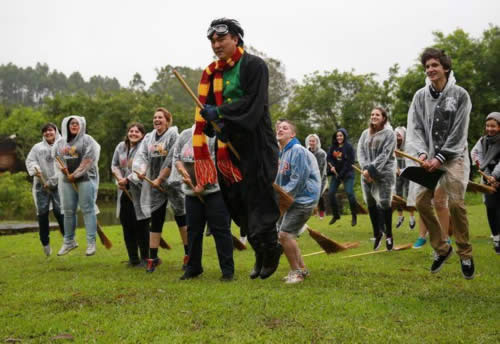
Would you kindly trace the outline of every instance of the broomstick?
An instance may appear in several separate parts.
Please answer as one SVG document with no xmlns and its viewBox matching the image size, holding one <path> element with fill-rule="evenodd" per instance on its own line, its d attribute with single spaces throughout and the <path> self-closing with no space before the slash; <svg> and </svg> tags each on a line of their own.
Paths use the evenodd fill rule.
<svg viewBox="0 0 500 344">
<path fill-rule="evenodd" d="M 294 199 L 277 184 L 273 183 L 274 190 L 278 193 L 279 199 L 279 203 L 280 213 L 282 214 L 294 203 Z M 183 87 L 188 93 L 196 104 L 200 109 L 204 109 L 204 105 L 200 101 L 180 74 L 174 69 L 173 73 L 179 81 Z M 229 140 L 226 144 L 238 160 L 241 160 L 239 154 Z M 220 127 L 213 121 L 210 122 L 216 132 L 220 133 L 221 131 Z"/>
<path fill-rule="evenodd" d="M 346 256 L 340 257 L 343 258 L 349 258 L 361 256 L 374 254 L 386 252 L 390 252 L 386 249 L 384 250 L 376 251 L 372 251 L 363 253 Z M 395 246 L 392 251 L 399 251 L 406 250 L 412 247 L 412 244 L 410 243 L 402 245 L 396 246 Z"/>
<path fill-rule="evenodd" d="M 364 215 L 368 214 L 368 211 L 364 208 L 362 204 L 360 204 L 356 199 L 357 207 L 357 212 L 358 214 L 362 214 Z M 334 170 L 333 172 L 338 178 L 338 174 L 333 165 L 329 162 L 328 163 L 329 167 Z"/>
<path fill-rule="evenodd" d="M 323 248 L 324 252 L 328 254 L 340 252 L 353 247 L 357 247 L 360 243 L 356 243 L 349 245 L 344 245 L 337 242 L 310 228 L 310 227 L 306 225 L 308 231 L 310 236 L 316 241 L 321 248 Z"/>
<path fill-rule="evenodd" d="M 167 193 L 166 191 L 161 185 L 157 186 L 154 185 L 152 180 L 147 177 L 148 176 L 143 175 L 137 171 L 134 170 L 133 172 L 137 174 L 138 176 L 142 176 L 144 180 L 146 180 L 150 185 L 158 190 L 163 193 Z"/>
<path fill-rule="evenodd" d="M 99 223 L 97 223 L 97 232 L 101 242 L 105 247 L 105 248 L 109 249 L 113 246 L 112 245 L 111 241 L 108 239 Z M 69 180 L 69 173 L 66 167 L 60 157 L 56 156 L 56 159 L 58 162 L 62 171 L 64 171 L 65 175 Z M 78 192 L 78 189 L 75 182 L 71 182 L 72 186 L 75 191 Z"/>
<path fill-rule="evenodd" d="M 48 189 L 48 184 L 43 175 L 41 171 L 40 172 L 36 166 L 34 167 L 37 177 L 39 177 L 42 183 L 44 188 L 47 189 Z"/>
<path fill-rule="evenodd" d="M 233 245 L 233 247 L 240 251 L 245 250 L 247 249 L 246 245 L 237 238 L 236 236 L 232 235 Z"/>
<path fill-rule="evenodd" d="M 129 199 L 129 200 L 133 202 L 133 200 L 131 195 L 128 190 L 124 189 L 122 189 L 126 195 Z M 112 173 L 112 174 L 117 182 L 119 182 L 119 178 L 113 170 Z"/>
</svg>

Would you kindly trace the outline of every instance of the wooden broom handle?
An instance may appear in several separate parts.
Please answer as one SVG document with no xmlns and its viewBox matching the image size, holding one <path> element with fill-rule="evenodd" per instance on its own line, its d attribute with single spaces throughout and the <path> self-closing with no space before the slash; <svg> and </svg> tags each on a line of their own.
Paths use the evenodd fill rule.
<svg viewBox="0 0 500 344">
<path fill-rule="evenodd" d="M 363 174 L 363 172 L 360 168 L 353 164 L 352 166 L 358 173 Z"/>
<path fill-rule="evenodd" d="M 196 104 L 200 109 L 204 109 L 204 105 L 202 104 L 198 98 L 187 84 L 180 74 L 174 69 L 173 72 L 176 77 L 179 81 L 183 87 L 189 94 Z M 236 157 L 239 161 L 240 160 L 240 156 L 230 141 L 226 142 L 227 145 Z M 210 123 L 216 132 L 220 133 L 221 131 L 220 127 L 213 121 L 210 121 Z"/>
<path fill-rule="evenodd" d="M 69 177 L 69 173 L 63 162 L 60 158 L 60 157 L 57 156 L 55 157 L 59 164 L 61 169 L 65 171 L 66 178 L 67 177 Z M 78 192 L 78 189 L 75 183 L 73 181 L 72 183 L 73 189 Z"/>
<path fill-rule="evenodd" d="M 338 174 L 335 169 L 333 165 L 329 162 L 328 163 L 328 164 L 331 170 L 333 167 L 334 171 L 335 176 L 338 176 Z"/>
<path fill-rule="evenodd" d="M 36 174 L 40 179 L 44 187 L 47 187 L 48 186 L 47 182 L 44 177 L 41 171 L 36 167 L 34 167 L 34 168 L 36 172 Z"/>
<path fill-rule="evenodd" d="M 395 149 L 395 153 L 398 155 L 402 156 L 411 160 L 418 163 L 421 166 L 425 163 L 421 160 L 406 153 L 397 149 Z"/>
<path fill-rule="evenodd" d="M 131 195 L 128 190 L 124 189 L 122 189 L 129 199 L 129 200 L 133 202 L 132 196 Z M 119 178 L 113 170 L 112 173 L 112 174 L 116 181 L 119 182 Z"/>
<path fill-rule="evenodd" d="M 488 180 L 488 175 L 487 175 L 482 171 L 480 170 L 480 166 L 479 161 L 476 161 L 475 164 L 478 169 L 478 171 L 480 174 L 480 175 L 484 177 L 487 182 Z"/>
<path fill-rule="evenodd" d="M 160 191 L 164 193 L 166 193 L 166 191 L 163 187 L 159 186 L 158 187 L 154 186 L 153 181 L 144 175 L 144 180 L 146 180 L 149 184 L 155 188 L 156 188 Z M 137 174 L 137 175 L 141 175 L 142 177 L 142 174 L 134 170 L 133 172 Z"/>
</svg>

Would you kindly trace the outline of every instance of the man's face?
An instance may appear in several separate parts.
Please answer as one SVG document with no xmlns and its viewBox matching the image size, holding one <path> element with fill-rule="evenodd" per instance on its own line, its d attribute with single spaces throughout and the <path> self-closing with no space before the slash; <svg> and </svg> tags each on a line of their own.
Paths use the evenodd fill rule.
<svg viewBox="0 0 500 344">
<path fill-rule="evenodd" d="M 278 131 L 277 130 L 276 138 L 279 142 L 282 145 L 287 144 L 290 140 L 296 136 L 296 134 L 292 126 L 287 122 L 283 122 L 279 124 Z"/>
<path fill-rule="evenodd" d="M 56 131 L 51 127 L 50 127 L 46 129 L 43 134 L 44 137 L 47 142 L 47 143 L 52 144 L 55 140 L 56 135 Z"/>
<path fill-rule="evenodd" d="M 226 60 L 230 58 L 235 52 L 237 47 L 238 39 L 236 36 L 234 38 L 231 34 L 227 34 L 219 37 L 215 32 L 211 39 L 211 44 L 213 51 L 217 57 L 221 60 Z"/>
<path fill-rule="evenodd" d="M 310 137 L 308 141 L 309 147 L 311 151 L 315 151 L 317 146 L 317 141 L 315 137 Z"/>
<path fill-rule="evenodd" d="M 431 58 L 426 61 L 425 66 L 425 71 L 427 76 L 432 83 L 435 83 L 439 81 L 445 81 L 446 79 L 446 73 L 450 70 L 448 69 L 444 69 L 439 60 L 434 58 Z"/>
</svg>

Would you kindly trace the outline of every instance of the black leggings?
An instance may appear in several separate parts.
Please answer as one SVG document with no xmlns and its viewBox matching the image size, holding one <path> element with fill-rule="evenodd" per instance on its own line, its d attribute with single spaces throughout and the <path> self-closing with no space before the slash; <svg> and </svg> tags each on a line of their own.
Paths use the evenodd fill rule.
<svg viewBox="0 0 500 344">
<path fill-rule="evenodd" d="M 165 200 L 165 202 L 157 209 L 153 212 L 151 214 L 151 232 L 156 233 L 162 233 L 163 225 L 165 220 L 167 207 L 167 200 Z"/>
<path fill-rule="evenodd" d="M 149 219 L 141 220 L 137 220 L 133 203 L 125 194 L 122 194 L 120 201 L 120 221 L 122 225 L 125 243 L 129 259 L 132 263 L 136 263 L 140 262 L 138 251 L 139 248 L 140 258 L 143 260 L 148 258 L 149 246 L 149 232 L 148 227 L 149 223 Z"/>
<path fill-rule="evenodd" d="M 500 191 L 498 191 L 491 195 L 485 193 L 485 202 L 487 213 L 488 223 L 489 223 L 492 234 L 495 236 L 500 234 Z"/>
</svg>

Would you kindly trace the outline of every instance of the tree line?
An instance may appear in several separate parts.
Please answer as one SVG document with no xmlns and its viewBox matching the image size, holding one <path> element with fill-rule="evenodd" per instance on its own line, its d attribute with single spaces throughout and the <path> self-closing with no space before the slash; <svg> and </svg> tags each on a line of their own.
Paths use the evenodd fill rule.
<svg viewBox="0 0 500 344">
<path fill-rule="evenodd" d="M 102 145 L 100 164 L 102 180 L 111 180 L 109 168 L 115 145 L 124 138 L 126 125 L 134 121 L 141 121 L 148 131 L 152 129 L 152 117 L 155 107 L 162 106 L 168 108 L 174 116 L 174 124 L 181 130 L 192 125 L 194 117 L 194 103 L 171 73 L 174 68 L 178 70 L 192 89 L 196 90 L 202 70 L 181 66 L 167 65 L 156 70 L 156 80 L 148 87 L 137 72 L 127 86 L 123 86 L 114 78 L 93 76 L 86 82 L 77 71 L 68 76 L 39 63 L 35 67 L 21 68 L 12 64 L 0 65 L 0 135 L 17 134 L 18 156 L 24 158 L 33 144 L 41 140 L 40 128 L 48 120 L 60 125 L 62 118 L 72 114 L 84 116 L 87 121 L 88 132 Z M 314 131 L 319 135 L 325 148 L 330 144 L 332 134 L 337 128 L 344 127 L 350 134 L 352 142 L 356 142 L 362 131 L 367 127 L 369 114 L 373 107 L 379 105 L 387 108 L 393 125 L 406 125 L 406 115 L 414 93 L 424 85 L 425 73 L 417 59 L 425 47 L 418 47 L 415 52 L 416 63 L 403 73 L 396 62 L 390 69 L 388 79 L 379 82 L 374 74 L 358 74 L 354 70 L 342 72 L 337 69 L 306 75 L 301 83 L 286 77 L 286 71 L 282 62 L 250 47 L 252 53 L 262 56 L 268 64 L 270 73 L 270 89 L 269 102 L 273 119 L 288 118 L 296 122 L 301 140 Z M 478 39 L 459 29 L 447 35 L 435 31 L 433 46 L 443 49 L 452 57 L 454 71 L 458 84 L 467 89 L 471 97 L 473 106 L 470 123 L 469 143 L 473 144 L 483 134 L 484 118 L 491 111 L 500 111 L 500 27 L 490 25 Z"/>
</svg>

